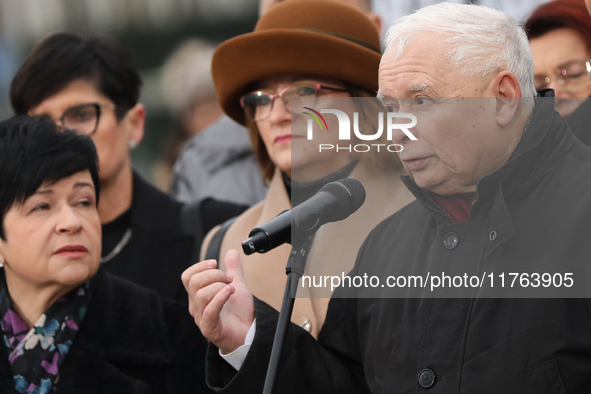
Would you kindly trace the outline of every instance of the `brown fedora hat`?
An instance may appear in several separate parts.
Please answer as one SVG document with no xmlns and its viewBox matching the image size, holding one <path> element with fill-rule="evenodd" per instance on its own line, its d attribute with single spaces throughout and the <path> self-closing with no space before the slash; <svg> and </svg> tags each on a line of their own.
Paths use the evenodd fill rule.
<svg viewBox="0 0 591 394">
<path fill-rule="evenodd" d="M 245 124 L 245 114 L 238 101 L 250 84 L 262 79 L 285 74 L 293 74 L 332 78 L 355 84 L 370 91 L 376 91 L 378 87 L 378 68 L 381 56 L 379 35 L 374 25 L 366 15 L 354 7 L 330 0 L 289 0 L 272 7 L 257 23 L 254 32 L 241 35 L 224 42 L 215 51 L 212 62 L 212 73 L 220 104 L 225 113 L 239 123 Z"/>
</svg>

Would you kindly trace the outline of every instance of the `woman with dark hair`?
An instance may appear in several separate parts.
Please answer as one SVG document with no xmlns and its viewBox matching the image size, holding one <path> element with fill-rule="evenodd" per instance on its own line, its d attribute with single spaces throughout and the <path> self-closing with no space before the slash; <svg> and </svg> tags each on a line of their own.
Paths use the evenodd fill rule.
<svg viewBox="0 0 591 394">
<path fill-rule="evenodd" d="M 539 6 L 525 22 L 525 27 L 529 40 L 534 62 L 534 82 L 537 90 L 551 88 L 555 90 L 556 100 L 556 108 L 564 117 L 574 112 L 591 94 L 591 19 L 583 0 L 554 0 Z"/>
<path fill-rule="evenodd" d="M 231 249 L 241 250 L 241 245 L 252 229 L 312 196 L 326 183 L 348 177 L 359 179 L 366 188 L 366 203 L 345 221 L 324 225 L 316 235 L 307 260 L 307 275 L 348 274 L 353 265 L 358 251 L 364 239 L 379 222 L 412 201 L 413 197 L 399 179 L 404 172 L 396 153 L 386 151 L 386 132 L 379 141 L 362 141 L 355 137 L 348 141 L 338 141 L 339 128 L 334 115 L 325 115 L 326 129 L 316 128 L 311 141 L 306 138 L 307 115 L 300 113 L 322 108 L 351 108 L 348 113 L 357 112 L 369 135 L 378 129 L 378 111 L 385 112 L 383 107 L 376 106 L 375 93 L 378 87 L 378 67 L 381 56 L 379 35 L 372 21 L 362 12 L 350 6 L 332 1 L 293 0 L 275 5 L 258 22 L 254 32 L 235 37 L 220 45 L 214 53 L 212 71 L 221 106 L 227 115 L 248 128 L 255 153 L 269 187 L 266 199 L 248 210 L 230 225 L 211 231 L 202 248 L 202 258 L 215 258 L 223 269 L 222 257 Z M 290 251 L 290 245 L 283 245 L 267 253 L 240 257 L 247 285 L 255 296 L 279 310 L 286 280 L 285 267 Z M 316 337 L 320 332 L 332 292 L 330 286 L 319 289 L 302 289 L 295 303 L 292 320 Z M 356 143 L 383 144 L 382 152 L 361 152 L 350 147 Z M 319 143 L 334 146 L 319 153 Z M 334 147 L 339 144 L 349 147 L 339 151 Z M 336 106 L 326 106 L 328 100 Z"/>
<path fill-rule="evenodd" d="M 96 147 L 99 158 L 101 193 L 101 202 L 98 208 L 102 227 L 102 250 L 101 263 L 109 272 L 153 290 L 164 298 L 186 302 L 187 295 L 179 278 L 184 269 L 196 260 L 203 236 L 195 233 L 201 220 L 184 221 L 184 207 L 151 185 L 132 169 L 131 153 L 143 138 L 146 113 L 144 106 L 138 101 L 142 82 L 126 48 L 114 39 L 104 36 L 80 37 L 70 33 L 55 33 L 40 42 L 24 61 L 14 78 L 11 87 L 11 103 L 16 115 L 49 116 L 59 125 L 91 137 Z M 208 213 L 208 219 L 217 224 L 243 211 L 242 207 L 237 208 L 227 203 L 217 211 Z M 226 217 L 224 210 L 236 213 Z"/>
<path fill-rule="evenodd" d="M 100 191 L 96 149 L 90 137 L 77 135 L 68 130 L 60 132 L 54 123 L 46 119 L 20 116 L 0 122 L 0 326 L 4 344 L 0 346 L 0 393 L 107 393 L 111 394 L 208 392 L 204 382 L 205 341 L 182 304 L 171 301 L 163 301 L 153 292 L 111 275 L 99 268 L 101 255 L 101 225 L 97 208 Z"/>
</svg>

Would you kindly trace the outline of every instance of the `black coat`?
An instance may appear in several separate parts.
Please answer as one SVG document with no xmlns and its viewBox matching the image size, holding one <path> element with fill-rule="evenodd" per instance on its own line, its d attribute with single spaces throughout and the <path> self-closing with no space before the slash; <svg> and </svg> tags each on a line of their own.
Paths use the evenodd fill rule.
<svg viewBox="0 0 591 394">
<path fill-rule="evenodd" d="M 211 392 L 205 387 L 204 368 L 206 342 L 184 305 L 171 301 L 162 300 L 153 292 L 111 275 L 100 268 L 95 278 L 93 296 L 84 319 L 60 370 L 60 378 L 56 386 L 57 392 L 65 394 L 93 394 L 204 393 Z M 0 394 L 16 393 L 5 346 L 0 346 Z"/>
<path fill-rule="evenodd" d="M 191 219 L 199 223 L 196 227 L 191 223 L 183 227 L 180 216 L 185 213 L 182 204 L 172 199 L 142 179 L 138 174 L 133 173 L 133 197 L 131 211 L 130 226 L 133 232 L 129 243 L 110 261 L 104 264 L 104 268 L 111 273 L 157 292 L 161 297 L 187 303 L 187 295 L 180 278 L 183 271 L 198 261 L 198 255 L 203 237 L 212 227 L 238 215 L 248 207 L 208 199 L 208 204 L 195 206 L 196 208 L 206 206 L 208 211 L 197 209 L 197 215 L 191 215 Z"/>
<path fill-rule="evenodd" d="M 428 298 L 387 298 L 336 298 L 344 289 L 338 288 L 331 301 L 326 320 L 317 342 L 298 326 L 291 324 L 280 368 L 277 392 L 284 393 L 517 393 L 591 393 L 591 308 L 588 299 Z M 361 250 L 352 275 L 377 275 L 383 280 L 389 275 L 450 271 L 458 267 L 472 274 L 497 268 L 503 271 L 542 270 L 549 264 L 583 268 L 574 280 L 581 283 L 589 271 L 591 251 L 591 150 L 575 138 L 554 108 L 553 100 L 539 99 L 531 123 L 508 162 L 497 171 L 481 180 L 478 185 L 478 200 L 472 207 L 469 221 L 453 223 L 428 195 L 407 177 L 404 181 L 418 199 L 380 224 L 369 236 Z M 256 336 L 244 364 L 236 376 L 211 345 L 208 355 L 208 384 L 228 393 L 261 392 L 278 312 L 256 300 Z M 445 242 L 449 233 L 455 233 L 457 243 Z"/>
<path fill-rule="evenodd" d="M 591 147 L 591 98 L 587 98 L 574 112 L 564 118 L 569 127 L 577 138 L 587 145 Z"/>
</svg>

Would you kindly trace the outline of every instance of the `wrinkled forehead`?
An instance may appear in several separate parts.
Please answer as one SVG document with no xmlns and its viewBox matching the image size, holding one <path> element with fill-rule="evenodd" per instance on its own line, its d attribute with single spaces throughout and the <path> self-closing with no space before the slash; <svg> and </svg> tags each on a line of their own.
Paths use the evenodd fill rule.
<svg viewBox="0 0 591 394">
<path fill-rule="evenodd" d="M 403 97 L 411 93 L 430 90 L 432 94 L 445 94 L 445 85 L 452 84 L 455 77 L 459 74 L 459 70 L 452 68 L 447 56 L 449 45 L 441 37 L 419 37 L 401 46 L 395 39 L 384 53 L 379 66 L 379 94 L 384 95 Z"/>
</svg>

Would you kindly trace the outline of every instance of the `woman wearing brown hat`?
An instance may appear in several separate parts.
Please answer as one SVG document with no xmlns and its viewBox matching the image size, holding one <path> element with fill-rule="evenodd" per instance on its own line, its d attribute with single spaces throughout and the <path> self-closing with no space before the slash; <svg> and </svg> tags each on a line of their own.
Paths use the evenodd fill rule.
<svg viewBox="0 0 591 394">
<path fill-rule="evenodd" d="M 367 198 L 363 207 L 344 221 L 323 226 L 317 234 L 308 258 L 308 275 L 326 274 L 330 262 L 339 262 L 339 271 L 347 274 L 352 267 L 361 244 L 376 224 L 414 199 L 399 179 L 403 171 L 395 153 L 386 153 L 385 158 L 376 159 L 376 155 L 334 150 L 325 152 L 312 154 L 304 131 L 292 129 L 292 99 L 307 98 L 313 101 L 328 98 L 374 97 L 377 89 L 378 66 L 381 57 L 379 35 L 371 21 L 361 12 L 350 6 L 332 1 L 292 0 L 275 6 L 259 20 L 254 32 L 230 39 L 219 46 L 213 57 L 212 71 L 221 106 L 225 112 L 236 121 L 247 126 L 257 157 L 270 189 L 265 200 L 249 209 L 221 233 L 215 227 L 206 239 L 202 251 L 202 258 L 222 257 L 231 249 L 239 249 L 251 230 L 316 193 L 325 183 L 347 177 L 359 178 L 365 187 Z M 286 278 L 285 268 L 291 245 L 284 245 L 267 253 L 247 256 L 240 252 L 245 281 L 252 293 L 275 308 L 280 309 Z M 317 337 L 324 320 L 331 291 L 310 288 L 297 294 L 307 297 L 296 300 L 292 320 Z M 336 132 L 315 134 L 319 137 L 338 143 Z M 329 130 L 331 120 L 337 120 L 334 115 L 325 115 Z M 294 107 L 294 114 L 303 112 Z"/>
</svg>

